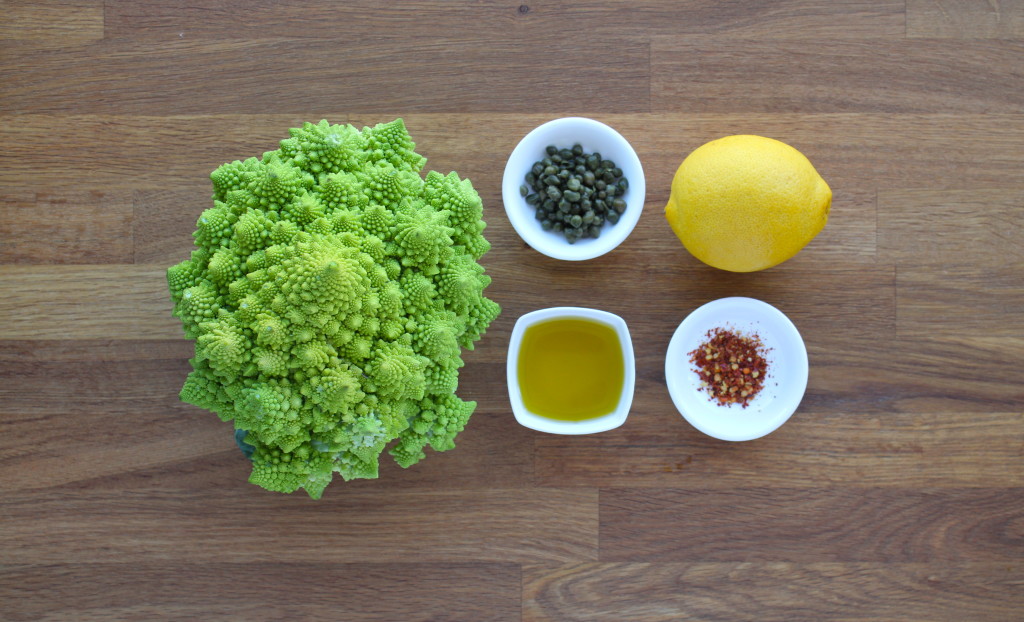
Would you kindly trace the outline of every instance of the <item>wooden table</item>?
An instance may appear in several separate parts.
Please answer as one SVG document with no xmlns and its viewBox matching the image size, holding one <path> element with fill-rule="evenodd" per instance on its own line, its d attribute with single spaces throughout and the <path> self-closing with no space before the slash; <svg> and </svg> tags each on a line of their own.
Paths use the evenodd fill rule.
<svg viewBox="0 0 1024 622">
<path fill-rule="evenodd" d="M 959 0 L 780 0 L 776 2 L 332 2 L 13 1 L 4 3 L 0 45 L 0 617 L 6 620 L 224 619 L 445 620 L 1019 620 L 1024 618 L 1024 245 L 1024 3 Z M 177 399 L 193 347 L 170 312 L 164 269 L 188 256 L 196 216 L 210 204 L 209 172 L 225 161 L 262 154 L 304 120 L 371 125 L 403 116 L 429 168 L 469 177 L 483 198 L 492 251 L 483 259 L 504 312 L 465 362 L 459 394 L 480 404 L 456 448 L 404 471 L 385 458 L 380 480 L 332 484 L 321 501 L 270 493 L 246 483 L 249 467 L 234 445 L 231 425 Z M 797 258 L 763 273 L 730 274 L 707 267 L 685 253 L 662 217 L 672 174 L 686 153 L 709 140 L 736 132 L 774 136 L 803 150 L 835 191 L 830 224 Z M 733 444 L 704 437 L 678 416 L 666 389 L 662 360 L 673 329 L 696 306 L 730 294 L 760 298 L 788 313 L 807 340 L 811 369 L 806 399 L 789 423 L 761 441 Z M 505 160 L 522 135 L 547 119 L 586 115 L 613 125 L 634 145 L 647 172 L 647 204 L 634 234 L 612 254 L 582 264 L 553 261 L 523 245 L 504 215 L 499 184 Z M 596 306 L 623 315 L 632 330 L 638 369 L 635 405 L 623 428 L 589 437 L 552 436 L 528 431 L 513 420 L 503 383 L 511 325 L 524 312 L 552 305 Z"/>
</svg>

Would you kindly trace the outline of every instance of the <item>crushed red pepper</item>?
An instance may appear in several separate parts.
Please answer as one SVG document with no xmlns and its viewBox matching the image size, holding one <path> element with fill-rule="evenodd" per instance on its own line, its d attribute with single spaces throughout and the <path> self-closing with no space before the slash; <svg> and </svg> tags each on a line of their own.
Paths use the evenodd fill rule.
<svg viewBox="0 0 1024 622">
<path fill-rule="evenodd" d="M 740 404 L 744 409 L 760 391 L 768 374 L 767 362 L 764 356 L 764 346 L 759 336 L 755 334 L 747 336 L 720 327 L 708 331 L 705 342 L 688 354 L 701 381 L 701 388 L 709 394 L 709 398 L 721 405 Z"/>
</svg>

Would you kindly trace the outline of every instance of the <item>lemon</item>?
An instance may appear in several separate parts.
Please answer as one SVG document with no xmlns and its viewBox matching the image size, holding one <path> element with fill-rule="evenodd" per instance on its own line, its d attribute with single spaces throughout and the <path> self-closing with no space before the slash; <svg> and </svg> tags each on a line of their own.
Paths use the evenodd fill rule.
<svg viewBox="0 0 1024 622">
<path fill-rule="evenodd" d="M 702 261 L 714 267 L 735 272 L 750 272 L 772 267 L 794 256 L 824 228 L 831 207 L 832 191 L 807 158 L 796 149 L 780 141 L 755 135 L 733 135 L 709 142 L 694 150 L 680 165 L 674 176 L 665 215 L 675 233 L 689 252 Z"/>
</svg>

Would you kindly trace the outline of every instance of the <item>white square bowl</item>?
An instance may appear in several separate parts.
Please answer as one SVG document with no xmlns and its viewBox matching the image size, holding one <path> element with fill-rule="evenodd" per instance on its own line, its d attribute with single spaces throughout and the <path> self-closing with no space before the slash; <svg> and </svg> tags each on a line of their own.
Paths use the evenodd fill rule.
<svg viewBox="0 0 1024 622">
<path fill-rule="evenodd" d="M 535 311 L 525 314 L 518 319 L 512 331 L 507 361 L 507 381 L 510 400 L 515 418 L 521 425 L 534 430 L 555 434 L 576 435 L 602 432 L 619 427 L 626 421 L 632 403 L 635 386 L 635 359 L 630 335 L 626 323 L 621 317 L 606 311 L 577 307 L 554 307 Z M 614 329 L 621 347 L 624 367 L 623 387 L 618 404 L 613 412 L 603 416 L 577 421 L 556 420 L 533 413 L 524 406 L 518 378 L 518 361 L 524 332 L 533 325 L 550 319 L 582 318 L 604 324 Z"/>
</svg>

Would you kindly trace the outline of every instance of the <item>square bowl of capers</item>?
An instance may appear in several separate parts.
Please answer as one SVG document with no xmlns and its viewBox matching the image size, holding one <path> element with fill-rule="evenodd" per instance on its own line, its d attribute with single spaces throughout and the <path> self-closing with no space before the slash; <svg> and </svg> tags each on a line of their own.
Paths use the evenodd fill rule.
<svg viewBox="0 0 1024 622">
<path fill-rule="evenodd" d="M 522 139 L 509 157 L 503 176 L 502 193 L 506 213 L 513 227 L 525 242 L 540 253 L 556 259 L 576 261 L 595 258 L 610 252 L 625 240 L 638 222 L 645 201 L 645 178 L 638 156 L 627 140 L 610 126 L 590 118 L 568 117 L 547 122 L 534 129 Z"/>
</svg>

